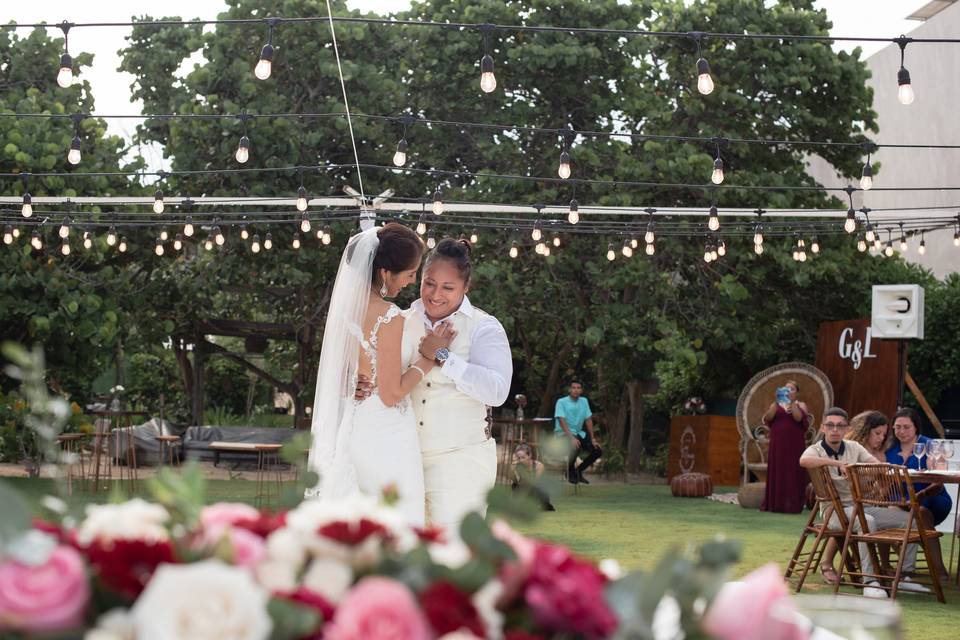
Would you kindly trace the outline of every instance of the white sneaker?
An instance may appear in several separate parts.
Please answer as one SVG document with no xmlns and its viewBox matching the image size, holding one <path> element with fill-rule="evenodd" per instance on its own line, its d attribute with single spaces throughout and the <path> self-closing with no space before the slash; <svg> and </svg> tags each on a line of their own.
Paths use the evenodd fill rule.
<svg viewBox="0 0 960 640">
<path fill-rule="evenodd" d="M 888 597 L 886 590 L 880 587 L 879 583 L 876 580 L 867 584 L 863 589 L 863 597 L 870 598 L 884 599 Z"/>
<path fill-rule="evenodd" d="M 910 577 L 904 577 L 900 582 L 898 586 L 898 591 L 903 591 L 919 593 L 930 593 L 930 589 L 923 585 L 912 581 Z"/>
</svg>

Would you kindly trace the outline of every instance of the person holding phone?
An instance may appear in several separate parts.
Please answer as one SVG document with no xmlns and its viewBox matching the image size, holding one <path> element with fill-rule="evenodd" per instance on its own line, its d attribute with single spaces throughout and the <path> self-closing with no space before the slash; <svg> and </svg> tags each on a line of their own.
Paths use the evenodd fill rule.
<svg viewBox="0 0 960 640">
<path fill-rule="evenodd" d="M 768 463 L 765 497 L 759 510 L 786 513 L 798 513 L 802 511 L 805 503 L 805 492 L 809 479 L 808 473 L 798 462 L 806 447 L 806 433 L 812 419 L 806 404 L 796 399 L 800 389 L 795 381 L 790 380 L 777 390 L 775 399 L 761 419 L 770 429 L 767 459 Z"/>
</svg>

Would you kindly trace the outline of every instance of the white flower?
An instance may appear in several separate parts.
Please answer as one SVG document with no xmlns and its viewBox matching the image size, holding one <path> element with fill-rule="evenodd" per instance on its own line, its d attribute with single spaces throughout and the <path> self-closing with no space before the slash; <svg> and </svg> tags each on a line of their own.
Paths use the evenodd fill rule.
<svg viewBox="0 0 960 640">
<path fill-rule="evenodd" d="M 608 558 L 600 561 L 598 568 L 610 581 L 616 581 L 623 577 L 625 574 L 624 570 L 616 559 Z"/>
<path fill-rule="evenodd" d="M 352 584 L 354 577 L 354 572 L 349 566 L 343 563 L 327 559 L 317 559 L 312 562 L 303 577 L 302 583 L 304 587 L 322 596 L 333 604 L 339 603 Z"/>
<path fill-rule="evenodd" d="M 254 582 L 249 572 L 241 568 L 229 566 L 215 559 L 186 565 L 161 565 L 134 606 L 132 616 L 137 640 L 265 640 L 271 634 L 272 622 L 267 612 L 268 593 Z"/>
<path fill-rule="evenodd" d="M 277 561 L 267 560 L 258 564 L 254 569 L 257 580 L 262 586 L 272 592 L 291 592 L 296 590 L 297 586 L 297 568 L 287 563 Z"/>
<path fill-rule="evenodd" d="M 496 578 L 489 581 L 471 597 L 471 601 L 483 622 L 486 633 L 486 637 L 490 640 L 500 640 L 503 636 L 504 616 L 496 606 L 503 593 L 503 583 Z"/>
<path fill-rule="evenodd" d="M 170 516 L 162 506 L 149 503 L 138 497 L 127 502 L 119 504 L 88 505 L 86 509 L 86 518 L 77 530 L 77 541 L 82 545 L 87 545 L 96 540 L 107 542 L 119 539 L 134 540 L 142 540 L 148 542 L 166 541 L 170 536 L 164 525 Z"/>
<path fill-rule="evenodd" d="M 292 567 L 299 567 L 305 562 L 306 550 L 302 541 L 302 536 L 297 532 L 288 528 L 282 528 L 276 530 L 269 535 L 266 541 L 267 555 L 272 560 L 290 565 Z"/>
<path fill-rule="evenodd" d="M 468 547 L 457 537 L 446 542 L 429 544 L 427 548 L 429 554 L 433 562 L 451 569 L 458 569 L 465 565 L 472 557 L 472 553 Z"/>
<path fill-rule="evenodd" d="M 132 619 L 129 611 L 119 608 L 115 608 L 100 616 L 94 629 L 88 630 L 84 636 L 84 640 L 135 640 L 135 634 Z"/>
<path fill-rule="evenodd" d="M 30 529 L 11 540 L 4 549 L 0 548 L 0 559 L 7 555 L 22 564 L 37 567 L 46 564 L 52 553 L 57 548 L 58 542 L 56 538 L 49 534 L 35 529 Z"/>
</svg>

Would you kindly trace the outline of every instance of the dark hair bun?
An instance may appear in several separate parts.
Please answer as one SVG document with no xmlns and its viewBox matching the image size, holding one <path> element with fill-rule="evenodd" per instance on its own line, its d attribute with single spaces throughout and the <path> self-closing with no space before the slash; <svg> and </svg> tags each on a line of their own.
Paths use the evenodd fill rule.
<svg viewBox="0 0 960 640">
<path fill-rule="evenodd" d="M 391 222 L 379 229 L 377 233 L 379 241 L 377 252 L 374 258 L 371 280 L 375 285 L 379 280 L 379 270 L 384 269 L 393 273 L 398 273 L 418 266 L 424 249 L 423 244 L 418 235 L 412 230 L 403 225 Z"/>
<path fill-rule="evenodd" d="M 451 238 L 443 238 L 427 256 L 425 265 L 425 269 L 434 259 L 444 259 L 453 263 L 456 267 L 464 281 L 469 284 L 472 270 L 470 258 L 471 250 L 471 245 L 465 238 L 458 240 Z"/>
</svg>

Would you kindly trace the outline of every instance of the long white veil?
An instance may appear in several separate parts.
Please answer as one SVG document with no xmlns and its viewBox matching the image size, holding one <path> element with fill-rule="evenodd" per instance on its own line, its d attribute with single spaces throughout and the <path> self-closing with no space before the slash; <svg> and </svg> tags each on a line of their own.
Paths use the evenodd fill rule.
<svg viewBox="0 0 960 640">
<path fill-rule="evenodd" d="M 353 421 L 354 400 L 363 323 L 370 297 L 373 262 L 379 245 L 378 228 L 374 227 L 351 237 L 342 256 L 329 305 L 323 338 L 312 417 L 312 440 L 307 466 L 320 474 L 320 481 L 316 488 L 306 490 L 307 497 L 336 498 L 352 495 L 359 491 L 354 467 L 349 457 L 349 444 Z"/>
</svg>

